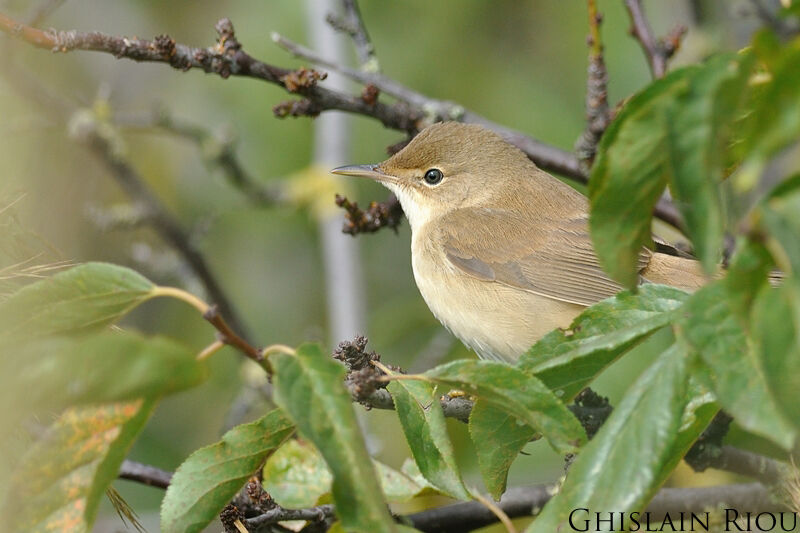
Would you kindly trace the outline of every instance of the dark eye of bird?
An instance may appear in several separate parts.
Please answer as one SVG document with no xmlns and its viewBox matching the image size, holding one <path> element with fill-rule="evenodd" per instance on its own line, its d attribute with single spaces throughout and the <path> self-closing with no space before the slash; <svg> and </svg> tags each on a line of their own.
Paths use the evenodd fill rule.
<svg viewBox="0 0 800 533">
<path fill-rule="evenodd" d="M 443 178 L 442 172 L 438 169 L 433 168 L 426 171 L 424 178 L 425 182 L 430 185 L 435 185 L 441 182 Z"/>
</svg>

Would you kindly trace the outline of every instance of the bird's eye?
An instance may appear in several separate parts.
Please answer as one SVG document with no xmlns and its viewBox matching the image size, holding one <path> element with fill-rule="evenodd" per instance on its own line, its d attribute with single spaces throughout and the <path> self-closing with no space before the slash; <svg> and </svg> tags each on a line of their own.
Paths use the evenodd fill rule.
<svg viewBox="0 0 800 533">
<path fill-rule="evenodd" d="M 424 181 L 429 185 L 435 185 L 441 182 L 443 178 L 443 173 L 439 169 L 434 168 L 427 170 L 424 176 Z"/>
</svg>

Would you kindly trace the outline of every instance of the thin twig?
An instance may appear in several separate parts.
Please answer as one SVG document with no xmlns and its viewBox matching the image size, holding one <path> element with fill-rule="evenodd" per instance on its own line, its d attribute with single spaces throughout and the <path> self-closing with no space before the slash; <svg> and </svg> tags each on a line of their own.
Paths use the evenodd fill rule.
<svg viewBox="0 0 800 533">
<path fill-rule="evenodd" d="M 668 513 L 674 516 L 682 513 L 701 513 L 706 510 L 716 508 L 723 504 L 730 508 L 745 509 L 754 514 L 763 511 L 778 511 L 785 510 L 782 506 L 773 502 L 767 489 L 759 483 L 693 488 L 665 488 L 660 490 L 647 507 L 652 522 L 660 521 Z M 404 521 L 420 531 L 432 533 L 461 533 L 481 528 L 497 522 L 496 516 L 478 502 L 467 502 L 426 510 L 403 517 Z M 497 504 L 510 518 L 537 515 L 556 492 L 553 485 L 536 485 L 538 486 L 510 488 Z M 586 514 L 580 518 L 590 518 Z"/>
<path fill-rule="evenodd" d="M 335 29 L 346 33 L 350 36 L 354 43 L 361 70 L 368 72 L 380 72 L 380 68 L 374 46 L 369 36 L 356 0 L 341 0 L 344 14 L 341 18 L 329 13 L 326 19 Z"/>
<path fill-rule="evenodd" d="M 542 168 L 585 183 L 588 177 L 581 169 L 576 157 L 568 152 L 545 144 L 531 138 L 522 133 L 493 122 L 466 109 L 457 103 L 430 98 L 391 79 L 379 74 L 366 72 L 348 67 L 323 58 L 313 51 L 274 32 L 271 38 L 280 46 L 296 57 L 309 61 L 317 65 L 340 73 L 360 83 L 374 87 L 400 101 L 405 108 L 419 114 L 419 120 L 426 117 L 428 122 L 440 120 L 459 120 L 464 122 L 480 124 L 494 131 L 519 148 Z"/>
<path fill-rule="evenodd" d="M 260 515 L 246 520 L 245 523 L 248 529 L 252 533 L 259 533 L 263 531 L 269 531 L 268 526 L 281 522 L 293 520 L 320 521 L 324 520 L 333 516 L 335 508 L 332 504 L 327 504 L 304 509 L 287 509 L 279 506 L 267 511 Z"/>
<path fill-rule="evenodd" d="M 255 179 L 246 169 L 237 156 L 233 137 L 216 135 L 204 127 L 174 117 L 164 109 L 159 109 L 145 117 L 115 117 L 115 124 L 128 129 L 159 129 L 191 141 L 196 144 L 207 161 L 221 170 L 229 183 L 238 190 L 253 204 L 260 207 L 269 207 L 285 203 L 287 199 L 285 191 L 280 187 L 266 185 Z"/>
<path fill-rule="evenodd" d="M 234 330 L 247 334 L 243 322 L 200 251 L 193 243 L 190 235 L 150 190 L 145 181 L 128 161 L 123 158 L 109 129 L 99 127 L 95 120 L 75 120 L 77 109 L 75 105 L 67 100 L 54 94 L 13 64 L 6 63 L 7 81 L 18 93 L 32 100 L 47 111 L 61 117 L 63 121 L 72 120 L 72 137 L 86 146 L 105 166 L 116 181 L 137 207 L 142 209 L 144 218 L 162 239 L 175 249 L 203 285 L 210 299 L 219 306 L 220 311 Z M 6 17 L 0 13 L 0 27 Z"/>
<path fill-rule="evenodd" d="M 219 341 L 236 348 L 250 358 L 257 362 L 263 361 L 264 356 L 262 351 L 254 347 L 235 332 L 227 323 L 219 311 L 219 307 L 216 304 L 209 307 L 209 309 L 203 314 L 203 318 L 215 327 L 218 331 Z"/>
<path fill-rule="evenodd" d="M 665 39 L 657 40 L 653 35 L 652 30 L 644 12 L 641 0 L 624 0 L 631 22 L 630 34 L 638 41 L 647 59 L 653 78 L 657 79 L 663 77 L 666 72 L 667 61 L 678 49 L 682 38 L 686 31 L 686 27 L 680 26 L 673 29 Z"/>
<path fill-rule="evenodd" d="M 594 159 L 599 141 L 610 122 L 607 88 L 608 76 L 603 53 L 603 47 L 600 35 L 600 25 L 602 21 L 602 16 L 597 10 L 596 0 L 587 0 L 590 33 L 588 39 L 590 52 L 587 76 L 587 87 L 585 104 L 587 123 L 586 127 L 576 144 L 576 153 L 584 171 L 588 173 Z"/>
<path fill-rule="evenodd" d="M 173 476 L 172 472 L 166 471 L 153 466 L 129 460 L 124 460 L 120 468 L 118 476 L 119 478 L 137 482 L 149 486 L 166 489 L 169 485 Z"/>
<path fill-rule="evenodd" d="M 661 78 L 665 74 L 666 68 L 666 59 L 659 49 L 658 44 L 655 39 L 641 4 L 641 0 L 625 0 L 625 5 L 631 19 L 631 24 L 630 33 L 637 39 L 645 54 L 652 74 L 654 78 Z"/>
<path fill-rule="evenodd" d="M 22 24 L 0 13 L 0 29 L 35 46 L 56 51 L 86 50 L 103 52 L 134 60 L 166 63 L 179 70 L 197 69 L 226 78 L 232 76 L 250 77 L 276 84 L 303 97 L 301 101 L 279 104 L 275 109 L 279 116 L 314 116 L 326 110 L 338 110 L 375 118 L 387 127 L 411 133 L 415 132 L 425 125 L 425 120 L 458 120 L 480 124 L 496 132 L 521 150 L 543 169 L 586 183 L 588 177 L 573 154 L 534 139 L 520 132 L 495 123 L 456 104 L 426 97 L 387 78 L 337 65 L 335 69 L 341 73 L 392 94 L 401 101 L 391 105 L 331 90 L 317 84 L 313 77 L 300 76 L 301 83 L 295 83 L 297 72 L 267 64 L 257 60 L 242 50 L 241 44 L 235 38 L 232 25 L 228 19 L 221 19 L 216 26 L 219 36 L 217 44 L 207 48 L 193 48 L 176 42 L 168 36 L 160 36 L 152 41 L 112 36 L 97 32 L 58 31 L 54 30 L 46 32 Z M 670 223 L 674 218 L 657 207 L 654 215 Z M 314 63 L 323 64 L 321 59 Z"/>
<path fill-rule="evenodd" d="M 152 193 L 143 180 L 131 165 L 117 153 L 111 141 L 98 132 L 96 128 L 88 128 L 81 133 L 85 143 L 106 167 L 126 193 L 136 204 L 144 206 L 148 214 L 147 220 L 160 236 L 180 254 L 200 280 L 207 291 L 209 297 L 218 307 L 220 312 L 236 331 L 245 332 L 244 324 L 213 273 L 204 256 L 193 243 L 190 236 L 177 220 Z"/>
</svg>

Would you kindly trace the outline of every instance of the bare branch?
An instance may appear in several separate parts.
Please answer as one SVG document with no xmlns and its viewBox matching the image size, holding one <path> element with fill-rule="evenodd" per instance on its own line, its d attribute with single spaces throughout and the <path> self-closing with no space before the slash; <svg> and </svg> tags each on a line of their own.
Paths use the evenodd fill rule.
<svg viewBox="0 0 800 533">
<path fill-rule="evenodd" d="M 5 79 L 18 93 L 32 100 L 46 110 L 61 116 L 63 120 L 71 119 L 72 137 L 86 146 L 109 171 L 111 175 L 137 207 L 143 217 L 163 240 L 176 250 L 204 286 L 210 299 L 219 306 L 220 311 L 236 331 L 246 333 L 244 324 L 202 254 L 193 243 L 189 234 L 151 191 L 142 177 L 122 156 L 110 128 L 99 126 L 92 116 L 81 116 L 71 102 L 57 96 L 29 77 L 23 70 L 6 63 L 5 67 L 10 74 Z M 4 17 L 0 13 L 0 24 Z"/>
<path fill-rule="evenodd" d="M 288 509 L 278 506 L 258 516 L 246 520 L 245 523 L 250 533 L 258 533 L 271 531 L 268 526 L 281 522 L 293 520 L 321 521 L 334 516 L 335 507 L 331 504 L 327 504 L 304 509 Z"/>
<path fill-rule="evenodd" d="M 662 41 L 657 40 L 653 35 L 650 25 L 645 15 L 641 0 L 624 0 L 631 22 L 630 34 L 638 40 L 647 59 L 653 78 L 657 79 L 664 76 L 668 59 L 676 52 L 679 47 L 682 36 L 687 30 L 683 27 L 677 27 Z"/>
<path fill-rule="evenodd" d="M 392 194 L 385 202 L 371 202 L 366 211 L 361 209 L 356 202 L 352 202 L 345 197 L 337 194 L 335 198 L 336 205 L 343 208 L 346 212 L 343 232 L 354 236 L 361 233 L 373 233 L 387 226 L 396 232 L 403 218 L 403 211 L 397 198 Z"/>
<path fill-rule="evenodd" d="M 183 257 L 203 284 L 210 298 L 236 331 L 245 332 L 244 324 L 210 268 L 204 256 L 192 242 L 190 235 L 184 230 L 179 222 L 152 193 L 132 166 L 118 154 L 112 142 L 93 126 L 93 124 L 79 134 L 89 148 L 107 168 L 129 197 L 147 212 L 146 218 L 159 235 Z"/>
<path fill-rule="evenodd" d="M 667 513 L 675 514 L 695 512 L 700 513 L 724 504 L 728 507 L 746 509 L 754 514 L 763 511 L 777 511 L 784 510 L 782 506 L 773 502 L 767 490 L 759 483 L 696 488 L 664 488 L 658 492 L 647 508 L 651 516 L 651 523 L 660 522 Z M 466 502 L 427 510 L 403 517 L 415 528 L 425 532 L 448 533 L 461 533 L 481 528 L 496 522 L 497 518 L 487 509 L 477 502 Z M 510 488 L 497 505 L 511 518 L 536 515 L 550 499 L 555 492 L 553 485 L 535 485 L 537 486 Z M 583 514 L 581 518 L 590 518 Z"/>
<path fill-rule="evenodd" d="M 228 325 L 223 317 L 220 313 L 217 304 L 210 307 L 202 317 L 217 329 L 219 340 L 223 343 L 231 346 L 237 349 L 256 362 L 262 361 L 264 357 L 261 351 L 251 345 L 241 337 Z"/>
<path fill-rule="evenodd" d="M 360 65 L 361 70 L 375 73 L 380 72 L 380 68 L 373 43 L 370 39 L 356 0 L 341 0 L 344 14 L 341 18 L 329 13 L 326 19 L 331 26 L 340 31 L 347 33 L 353 40 Z"/>
<path fill-rule="evenodd" d="M 314 83 L 298 86 L 285 82 L 294 71 L 277 67 L 258 61 L 242 50 L 241 44 L 235 38 L 232 25 L 228 19 L 222 19 L 216 24 L 219 37 L 216 45 L 206 48 L 194 48 L 177 43 L 168 36 L 160 36 L 152 41 L 111 36 L 97 32 L 85 33 L 74 31 L 41 31 L 18 22 L 0 13 L 0 29 L 35 46 L 56 51 L 87 50 L 104 52 L 138 61 L 162 62 L 181 70 L 198 69 L 226 78 L 230 76 L 250 77 L 276 84 L 303 97 L 300 101 L 281 104 L 275 110 L 278 116 L 313 116 L 327 110 L 338 110 L 371 117 L 388 127 L 413 134 L 425 125 L 425 120 L 458 120 L 480 124 L 496 132 L 525 153 L 543 169 L 586 183 L 588 178 L 574 154 L 538 141 L 520 132 L 493 122 L 454 103 L 428 98 L 380 75 L 367 73 L 326 62 L 319 57 L 314 63 L 330 65 L 331 69 L 390 94 L 400 101 L 390 106 L 372 98 L 367 99 L 331 90 Z M 669 223 L 675 218 L 658 207 L 654 214 Z M 301 47 L 303 54 L 316 55 Z"/>
<path fill-rule="evenodd" d="M 118 478 L 137 482 L 149 486 L 165 489 L 169 486 L 173 473 L 168 471 L 162 470 L 156 467 L 149 465 L 125 459 L 120 467 Z"/>
<path fill-rule="evenodd" d="M 174 117 L 166 110 L 161 108 L 144 117 L 115 117 L 115 124 L 127 128 L 141 129 L 148 128 L 160 129 L 164 131 L 194 142 L 208 162 L 221 170 L 230 184 L 241 192 L 252 204 L 262 207 L 269 207 L 287 202 L 285 191 L 281 187 L 264 185 L 249 173 L 236 155 L 234 136 L 216 134 L 201 126 Z"/>
<path fill-rule="evenodd" d="M 590 48 L 587 81 L 587 88 L 585 105 L 586 109 L 587 126 L 576 144 L 576 152 L 584 171 L 588 173 L 595 156 L 598 142 L 608 126 L 610 119 L 607 91 L 608 76 L 604 60 L 602 44 L 600 34 L 600 25 L 602 21 L 602 15 L 597 12 L 596 0 L 587 0 L 590 33 L 588 39 L 588 43 Z"/>
</svg>

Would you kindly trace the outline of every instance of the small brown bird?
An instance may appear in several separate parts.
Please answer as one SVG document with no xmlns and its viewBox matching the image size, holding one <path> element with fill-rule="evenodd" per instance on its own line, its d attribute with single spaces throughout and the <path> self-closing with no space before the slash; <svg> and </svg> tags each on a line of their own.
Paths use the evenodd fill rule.
<svg viewBox="0 0 800 533">
<path fill-rule="evenodd" d="M 449 122 L 434 124 L 417 135 L 405 148 L 381 164 L 338 167 L 332 173 L 372 178 L 396 193 L 412 229 L 412 264 L 416 283 L 427 305 L 440 322 L 482 358 L 513 362 L 549 330 L 568 326 L 583 308 L 615 294 L 623 288 L 602 272 L 589 237 L 587 198 L 537 167 L 523 152 L 482 126 Z M 643 248 L 638 259 L 641 282 L 661 283 L 692 291 L 707 281 L 697 261 L 659 253 Z"/>
</svg>

